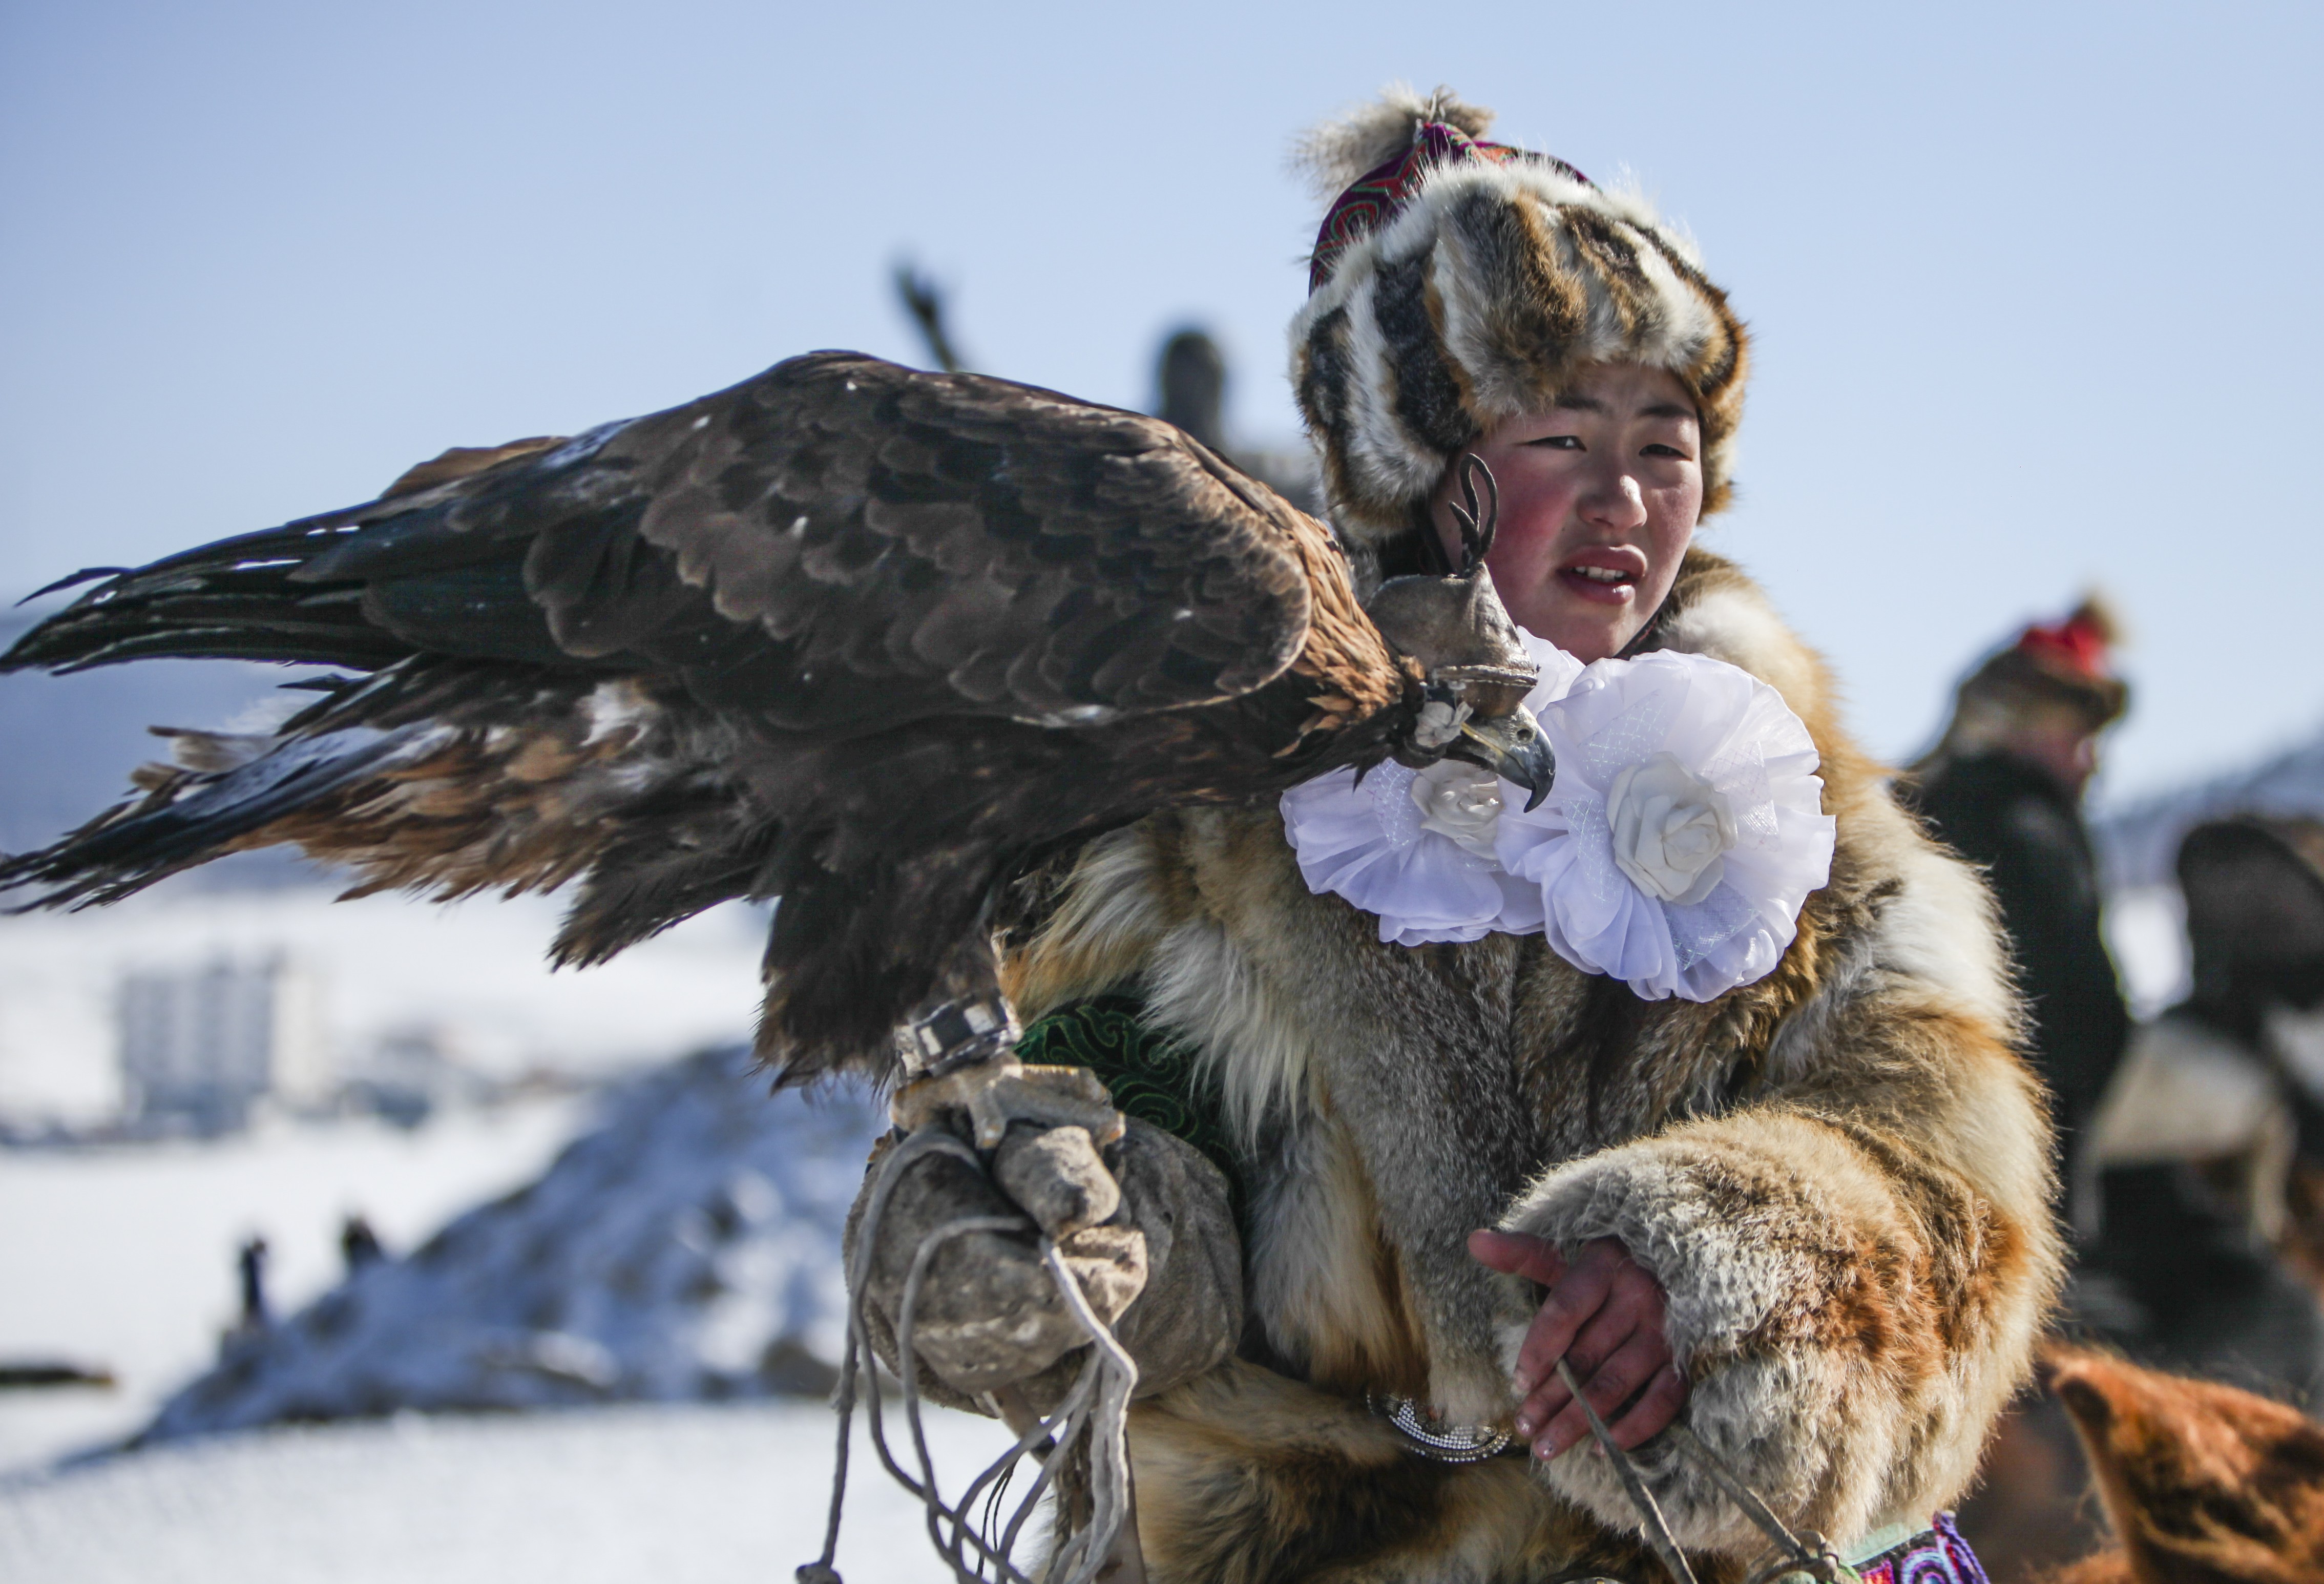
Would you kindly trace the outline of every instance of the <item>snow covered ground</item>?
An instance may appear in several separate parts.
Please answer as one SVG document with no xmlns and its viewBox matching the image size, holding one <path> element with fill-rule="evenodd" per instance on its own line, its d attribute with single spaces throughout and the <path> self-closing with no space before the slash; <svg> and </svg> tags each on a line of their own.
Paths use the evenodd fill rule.
<svg viewBox="0 0 2324 1584">
<path fill-rule="evenodd" d="M 0 1577 L 14 1584 L 627 1584 L 679 1579 L 689 1584 L 776 1584 L 820 1552 L 834 1447 L 833 1417 L 819 1404 L 572 1409 L 512 1416 L 421 1418 L 256 1432 L 165 1447 L 51 1473 L 0 1478 Z M 875 1468 L 859 1426 L 838 1566 L 848 1584 L 898 1584 L 943 1576 L 927 1545 L 918 1504 Z M 928 1423 L 945 1489 L 954 1492 L 1010 1439 L 995 1423 L 932 1409 Z"/>
<path fill-rule="evenodd" d="M 534 1179 L 589 1112 L 587 1101 L 562 1098 L 447 1115 L 413 1133 L 365 1119 L 310 1125 L 272 1124 L 229 1139 L 57 1150 L 0 1150 L 0 1358 L 63 1357 L 111 1367 L 122 1381 L 117 1389 L 0 1393 L 0 1469 L 17 1468 L 136 1431 L 167 1395 L 212 1361 L 219 1333 L 237 1314 L 233 1255 L 243 1238 L 263 1232 L 271 1246 L 270 1287 L 279 1312 L 300 1306 L 340 1277 L 337 1235 L 343 1214 L 361 1210 L 392 1249 L 408 1249 L 468 1206 Z"/>
<path fill-rule="evenodd" d="M 2182 999 L 2190 989 L 2190 954 L 2184 931 L 2184 906 L 2175 884 L 2121 889 L 2108 894 L 2105 906 L 2104 934 L 2133 1016 L 2148 1018 Z"/>
</svg>

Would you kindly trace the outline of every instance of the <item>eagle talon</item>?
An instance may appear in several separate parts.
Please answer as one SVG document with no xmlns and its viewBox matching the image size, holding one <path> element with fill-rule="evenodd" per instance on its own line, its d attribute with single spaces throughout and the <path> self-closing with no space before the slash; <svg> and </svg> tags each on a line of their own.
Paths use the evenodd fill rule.
<svg viewBox="0 0 2324 1584">
<path fill-rule="evenodd" d="M 941 1073 L 914 1079 L 899 1089 L 890 1104 L 891 1120 L 908 1134 L 948 1110 L 965 1112 L 970 1120 L 976 1147 L 986 1152 L 998 1147 L 1012 1122 L 1027 1121 L 1045 1129 L 1064 1126 L 1084 1128 L 1101 1148 L 1120 1139 L 1126 1124 L 1102 1082 L 1086 1068 L 1058 1065 L 1027 1065 L 1012 1055 L 1001 1055 Z"/>
</svg>

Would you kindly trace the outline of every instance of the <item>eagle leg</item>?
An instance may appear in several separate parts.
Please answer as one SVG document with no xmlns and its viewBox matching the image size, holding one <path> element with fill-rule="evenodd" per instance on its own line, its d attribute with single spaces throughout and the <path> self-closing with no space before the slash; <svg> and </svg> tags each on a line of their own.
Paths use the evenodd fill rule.
<svg viewBox="0 0 2324 1584">
<path fill-rule="evenodd" d="M 908 1134 L 948 1111 L 964 1113 L 972 1126 L 976 1148 L 988 1153 L 998 1148 L 1012 1123 L 1027 1121 L 1044 1132 L 1058 1127 L 1084 1128 L 1101 1149 L 1120 1140 L 1126 1126 L 1101 1080 L 1082 1066 L 1026 1065 L 1013 1053 L 1022 1029 L 998 983 L 997 964 L 988 930 L 980 927 L 954 949 L 939 975 L 936 996 L 905 1026 L 901 1045 L 907 1080 L 891 1101 L 891 1119 Z"/>
<path fill-rule="evenodd" d="M 1101 1148 L 1120 1139 L 1126 1124 L 1102 1082 L 1086 1068 L 1058 1065 L 1028 1065 L 1004 1053 L 912 1079 L 900 1088 L 891 1102 L 891 1120 L 908 1134 L 946 1111 L 964 1111 L 972 1122 L 976 1147 L 986 1152 L 997 1148 L 1012 1123 L 1025 1120 L 1044 1130 L 1065 1126 L 1084 1128 Z"/>
</svg>

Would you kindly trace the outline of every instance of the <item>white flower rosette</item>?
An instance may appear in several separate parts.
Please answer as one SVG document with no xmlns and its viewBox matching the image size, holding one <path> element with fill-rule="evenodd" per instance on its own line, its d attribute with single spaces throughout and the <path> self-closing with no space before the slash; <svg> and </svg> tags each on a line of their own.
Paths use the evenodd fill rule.
<svg viewBox="0 0 2324 1584">
<path fill-rule="evenodd" d="M 1621 979 L 1642 999 L 1706 1000 L 1770 972 L 1796 934 L 1798 913 L 1807 896 L 1828 881 L 1837 823 L 1822 812 L 1818 754 L 1804 725 L 1773 688 L 1739 668 L 1700 655 L 1657 652 L 1592 664 L 1561 697 L 1536 712 L 1558 765 L 1552 792 L 1532 814 L 1512 805 L 1497 823 L 1496 852 L 1506 873 L 1537 887 L 1536 922 L 1562 957 L 1585 970 Z"/>
<path fill-rule="evenodd" d="M 1524 790 L 1451 760 L 1418 773 L 1388 760 L 1362 776 L 1343 769 L 1290 789 L 1281 801 L 1286 833 L 1307 885 L 1378 916 L 1382 941 L 1408 946 L 1476 940 L 1489 933 L 1545 933 L 1554 950 L 1581 969 L 1621 979 L 1641 998 L 1705 1000 L 1770 972 L 1795 935 L 1800 906 L 1828 879 L 1836 822 L 1821 813 L 1817 753 L 1805 728 L 1775 690 L 1737 668 L 1698 655 L 1662 652 L 1583 667 L 1553 645 L 1523 634 L 1543 677 L 1526 701 L 1544 728 L 1558 766 L 1554 788 L 1536 810 L 1524 811 Z"/>
<path fill-rule="evenodd" d="M 1474 941 L 1496 930 L 1529 933 L 1505 921 L 1531 913 L 1537 931 L 1542 909 L 1536 885 L 1508 874 L 1496 850 L 1496 828 L 1505 809 L 1522 806 L 1526 792 L 1483 770 L 1449 759 L 1419 773 L 1390 760 L 1362 774 L 1346 768 L 1298 785 L 1282 796 L 1281 814 L 1303 876 L 1315 894 L 1333 893 L 1379 917 L 1381 941 L 1406 946 Z M 1522 635 L 1542 677 L 1526 702 L 1536 714 L 1582 674 L 1579 661 L 1545 642 Z"/>
</svg>

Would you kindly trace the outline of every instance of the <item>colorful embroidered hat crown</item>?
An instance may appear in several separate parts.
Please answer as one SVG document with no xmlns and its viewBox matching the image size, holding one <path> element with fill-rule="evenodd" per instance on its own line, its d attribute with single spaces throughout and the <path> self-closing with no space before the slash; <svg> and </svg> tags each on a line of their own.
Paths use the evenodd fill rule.
<svg viewBox="0 0 2324 1584">
<path fill-rule="evenodd" d="M 1340 254 L 1350 244 L 1372 232 L 1403 208 L 1418 189 L 1423 179 L 1436 166 L 1471 160 L 1500 165 L 1514 161 L 1536 161 L 1582 185 L 1591 185 L 1582 172 L 1561 160 L 1508 145 L 1472 138 L 1458 126 L 1441 120 L 1428 120 L 1417 126 L 1409 146 L 1350 184 L 1333 203 L 1322 225 L 1311 259 L 1310 293 L 1322 285 Z"/>
<path fill-rule="evenodd" d="M 1323 455 L 1326 488 L 1338 525 L 1354 539 L 1377 541 L 1404 533 L 1450 465 L 1497 421 L 1548 407 L 1584 364 L 1630 361 L 1670 371 L 1694 398 L 1702 423 L 1706 514 L 1724 505 L 1747 367 L 1747 334 L 1686 244 L 1637 197 L 1601 190 L 1564 161 L 1481 139 L 1492 115 L 1441 88 L 1426 97 L 1393 87 L 1380 100 L 1310 134 L 1298 154 L 1331 201 L 1311 262 L 1311 299 L 1292 324 L 1294 386 L 1309 428 Z"/>
</svg>

